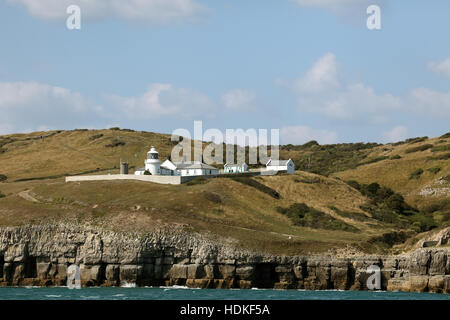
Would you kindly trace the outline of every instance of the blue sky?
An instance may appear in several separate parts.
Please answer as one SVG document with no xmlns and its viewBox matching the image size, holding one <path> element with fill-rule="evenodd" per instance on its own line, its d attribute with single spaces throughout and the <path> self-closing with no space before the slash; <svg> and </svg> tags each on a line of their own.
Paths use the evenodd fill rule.
<svg viewBox="0 0 450 320">
<path fill-rule="evenodd" d="M 55 129 L 120 127 L 168 133 L 177 128 L 193 129 L 193 120 L 203 120 L 203 129 L 250 128 L 280 129 L 281 142 L 299 144 L 314 139 L 322 143 L 369 141 L 386 142 L 417 136 L 438 136 L 450 130 L 450 2 L 445 0 L 426 1 L 412 0 L 381 1 L 351 0 L 253 0 L 242 1 L 164 0 L 130 1 L 108 0 L 0 0 L 0 127 L 0 134 Z M 81 30 L 67 30 L 66 25 L 66 7 L 71 4 L 79 4 L 81 11 Z M 368 30 L 366 9 L 372 3 L 381 7 L 381 30 Z"/>
</svg>

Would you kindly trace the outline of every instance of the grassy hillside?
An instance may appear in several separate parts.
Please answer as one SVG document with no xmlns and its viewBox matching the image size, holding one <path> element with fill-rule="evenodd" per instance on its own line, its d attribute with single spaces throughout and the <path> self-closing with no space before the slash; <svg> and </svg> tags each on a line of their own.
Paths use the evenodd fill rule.
<svg viewBox="0 0 450 320">
<path fill-rule="evenodd" d="M 187 231 L 203 232 L 227 238 L 237 245 L 275 253 L 295 254 L 351 247 L 364 251 L 389 250 L 409 238 L 426 231 L 448 225 L 448 209 L 445 203 L 448 197 L 449 159 L 444 159 L 449 138 L 426 139 L 413 143 L 407 142 L 395 145 L 355 144 L 320 146 L 315 143 L 299 146 L 282 146 L 281 158 L 293 158 L 298 166 L 311 173 L 299 170 L 293 175 L 199 179 L 187 184 L 176 186 L 127 181 L 65 183 L 63 177 L 69 174 L 118 172 L 119 158 L 129 162 L 131 167 L 142 167 L 146 153 L 152 145 L 157 148 L 163 160 L 168 156 L 174 144 L 169 135 L 116 129 L 112 130 L 83 130 L 44 132 L 0 136 L 0 181 L 0 219 L 1 226 L 54 221 L 66 221 L 98 225 L 108 229 L 148 231 L 163 224 L 182 224 Z M 440 190 L 438 195 L 417 195 L 420 190 Z M 302 159 L 312 158 L 308 167 L 302 168 Z M 345 183 L 352 179 L 359 183 Z M 373 182 L 378 182 L 379 187 L 374 188 Z M 418 147 L 416 151 L 408 150 Z"/>
</svg>

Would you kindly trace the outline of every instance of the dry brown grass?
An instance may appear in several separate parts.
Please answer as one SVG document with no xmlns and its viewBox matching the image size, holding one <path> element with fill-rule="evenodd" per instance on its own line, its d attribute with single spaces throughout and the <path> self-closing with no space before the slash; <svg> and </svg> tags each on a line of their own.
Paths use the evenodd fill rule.
<svg viewBox="0 0 450 320">
<path fill-rule="evenodd" d="M 168 156 L 173 145 L 169 140 L 169 135 L 153 133 L 110 130 L 90 130 L 86 131 L 64 131 L 43 139 L 28 139 L 49 133 L 35 133 L 27 135 L 9 135 L 15 141 L 4 146 L 8 150 L 0 155 L 0 173 L 8 175 L 8 181 L 0 184 L 0 192 L 7 196 L 0 199 L 0 226 L 62 221 L 92 224 L 111 229 L 147 232 L 163 224 L 180 224 L 193 231 L 215 234 L 235 241 L 238 245 L 280 254 L 288 254 L 323 251 L 365 241 L 372 237 L 393 230 L 388 226 L 369 220 L 354 220 L 338 215 L 330 206 L 336 207 L 340 210 L 366 215 L 359 207 L 368 200 L 341 180 L 298 171 L 295 175 L 263 176 L 254 179 L 275 190 L 282 196 L 278 200 L 247 185 L 225 178 L 211 179 L 206 184 L 173 186 L 131 181 L 65 183 L 63 178 L 13 182 L 18 179 L 73 174 L 100 168 L 104 173 L 117 171 L 120 158 L 137 167 L 142 166 L 147 151 L 152 145 L 157 148 L 163 160 Z M 426 160 L 432 153 L 430 149 L 422 152 L 405 154 L 404 150 L 411 145 L 389 146 L 374 147 L 367 159 L 400 154 L 402 158 L 395 160 L 385 160 L 335 174 L 342 180 L 353 179 L 363 183 L 378 182 L 404 194 L 407 198 L 438 176 L 449 174 L 449 160 Z M 360 233 L 308 228 L 293 225 L 289 218 L 277 212 L 276 207 L 287 207 L 294 203 L 304 203 L 359 229 Z M 419 180 L 408 180 L 410 172 L 420 167 L 425 171 Z M 18 193 L 30 189 L 30 194 L 41 202 L 37 203 L 21 198 Z M 114 139 L 125 142 L 125 145 L 112 148 L 104 147 Z M 425 170 L 438 165 L 442 170 L 436 175 Z M 89 139 L 94 135 L 104 135 L 95 139 Z M 421 143 L 435 143 L 433 139 Z"/>
</svg>

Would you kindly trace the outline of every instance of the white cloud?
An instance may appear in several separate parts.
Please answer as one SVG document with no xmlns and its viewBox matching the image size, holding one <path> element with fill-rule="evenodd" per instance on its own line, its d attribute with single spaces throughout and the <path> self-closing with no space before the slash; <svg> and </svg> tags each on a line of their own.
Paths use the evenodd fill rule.
<svg viewBox="0 0 450 320">
<path fill-rule="evenodd" d="M 194 0 L 96 0 L 6 0 L 10 3 L 24 5 L 31 16 L 46 20 L 55 20 L 66 19 L 68 16 L 66 10 L 69 5 L 76 5 L 80 6 L 82 19 L 116 18 L 131 21 L 138 21 L 150 23 L 162 23 L 177 22 L 197 19 L 206 12 L 206 8 Z"/>
<path fill-rule="evenodd" d="M 214 104 L 207 95 L 182 88 L 173 88 L 171 84 L 155 83 L 148 86 L 148 90 L 141 95 L 136 97 L 123 97 L 115 95 L 105 95 L 105 97 L 116 109 L 118 114 L 122 114 L 126 117 L 132 119 L 155 119 L 164 116 L 173 116 L 189 118 L 202 115 L 207 116 L 213 114 L 210 109 L 214 108 Z"/>
<path fill-rule="evenodd" d="M 311 128 L 307 126 L 288 126 L 280 128 L 280 138 L 282 144 L 303 144 L 309 141 L 314 140 L 318 141 L 321 144 L 329 144 L 337 142 L 337 133 L 332 131 L 324 130 L 316 130 Z"/>
<path fill-rule="evenodd" d="M 404 96 L 396 96 L 388 93 L 382 94 L 376 93 L 373 88 L 363 83 L 346 83 L 340 79 L 336 60 L 333 54 L 327 53 L 316 62 L 304 76 L 292 82 L 292 85 L 288 85 L 297 97 L 299 111 L 323 115 L 331 119 L 376 124 L 388 123 L 398 111 L 408 116 L 412 114 L 441 119 L 450 117 L 450 92 L 439 92 L 424 88 L 417 88 L 412 90 Z M 283 80 L 277 79 L 276 83 L 284 84 Z"/>
<path fill-rule="evenodd" d="M 298 6 L 305 7 L 323 9 L 330 11 L 334 13 L 343 14 L 347 17 L 353 18 L 356 17 L 365 17 L 366 13 L 366 8 L 370 5 L 375 4 L 381 6 L 385 4 L 385 0 L 290 0 L 300 5 Z M 349 16 L 351 12 L 353 17 Z"/>
<path fill-rule="evenodd" d="M 327 53 L 316 61 L 313 66 L 306 74 L 304 77 L 297 80 L 294 85 L 294 90 L 301 92 L 316 93 L 333 88 L 338 87 L 339 83 L 337 77 L 337 70 L 338 68 L 335 55 L 331 53 Z"/>
<path fill-rule="evenodd" d="M 446 76 L 450 76 L 450 58 L 449 58 L 439 62 L 429 62 L 428 65 L 429 69 L 436 73 L 442 74 Z"/>
<path fill-rule="evenodd" d="M 2 117 L 2 122 L 7 123 L 2 125 L 2 130 L 12 130 L 21 131 L 29 129 L 34 130 L 39 128 L 69 126 L 79 123 L 86 123 L 91 119 L 102 112 L 102 108 L 96 105 L 83 97 L 78 93 L 65 88 L 53 86 L 36 82 L 0 82 L 0 113 Z"/>
<path fill-rule="evenodd" d="M 388 131 L 383 133 L 384 140 L 387 142 L 395 142 L 400 141 L 406 139 L 408 132 L 408 131 L 407 127 L 403 126 L 397 126 Z"/>
<path fill-rule="evenodd" d="M 235 89 L 230 91 L 229 91 L 222 95 L 222 101 L 227 108 L 232 109 L 248 109 L 252 107 L 252 103 L 257 95 L 253 92 L 247 91 L 239 89 Z"/>
</svg>

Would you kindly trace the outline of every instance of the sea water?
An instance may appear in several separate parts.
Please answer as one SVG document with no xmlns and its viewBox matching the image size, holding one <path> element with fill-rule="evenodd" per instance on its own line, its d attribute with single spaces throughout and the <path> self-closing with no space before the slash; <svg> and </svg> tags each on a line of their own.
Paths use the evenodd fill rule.
<svg viewBox="0 0 450 320">
<path fill-rule="evenodd" d="M 328 290 L 321 291 L 293 290 L 253 289 L 194 289 L 182 287 L 94 287 L 78 289 L 70 289 L 66 287 L 4 287 L 0 289 L 0 300 L 198 300 L 318 300 L 450 300 L 450 294 L 418 293 L 376 291 L 350 291 Z"/>
</svg>

